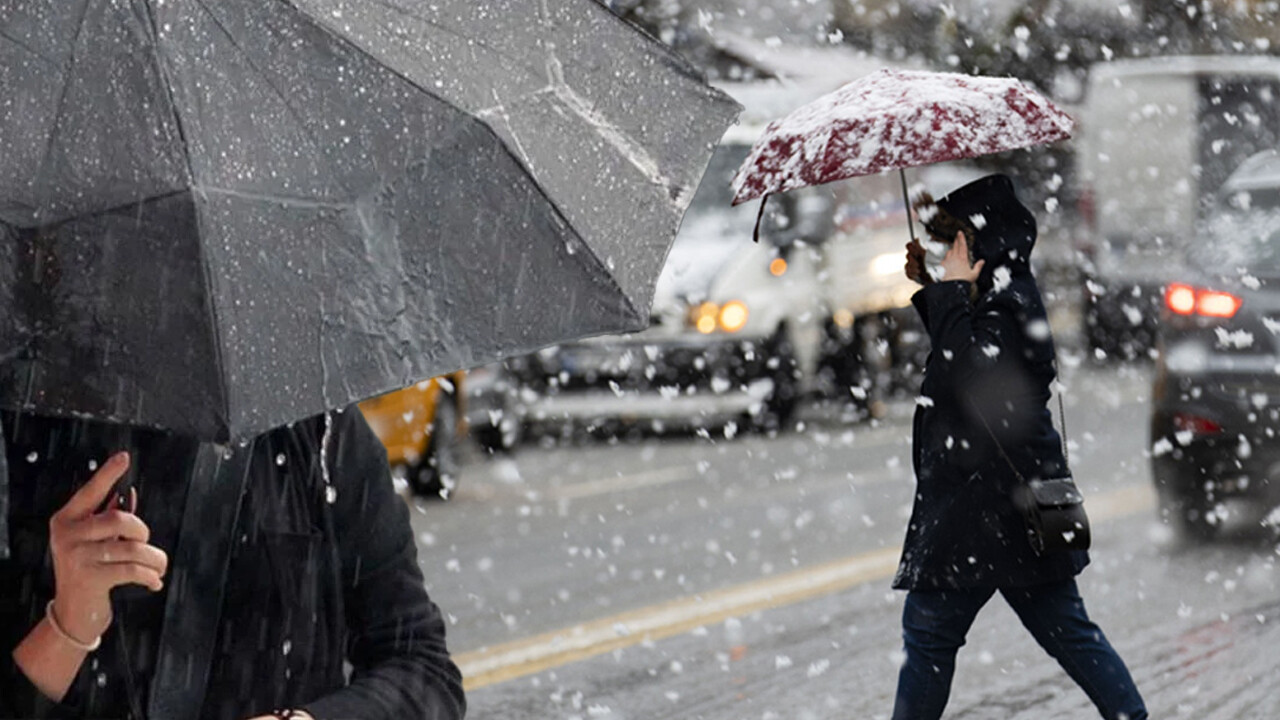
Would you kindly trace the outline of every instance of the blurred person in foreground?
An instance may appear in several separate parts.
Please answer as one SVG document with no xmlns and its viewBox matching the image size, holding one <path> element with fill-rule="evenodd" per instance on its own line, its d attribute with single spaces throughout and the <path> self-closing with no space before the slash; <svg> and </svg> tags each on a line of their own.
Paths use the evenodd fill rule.
<svg viewBox="0 0 1280 720">
<path fill-rule="evenodd" d="M 183 516 L 200 443 L 162 432 L 83 421 L 2 414 L 9 470 L 11 557 L 0 562 L 0 632 L 6 651 L 0 663 L 0 718 L 130 718 L 140 720 L 148 714 L 148 698 L 157 687 L 178 688 L 181 706 L 161 713 L 194 720 L 462 718 L 466 709 L 460 674 L 447 652 L 443 617 L 425 591 L 406 505 L 394 490 L 382 446 L 355 407 L 267 432 L 236 452 L 248 452 L 237 518 L 223 527 L 201 526 L 205 511 Z M 198 603 L 216 637 L 189 638 L 166 652 L 183 654 L 192 644 L 208 643 L 207 675 L 187 668 L 165 674 L 160 667 L 168 595 L 175 593 L 180 603 Z M 221 602 L 189 589 L 192 569 L 170 561 L 180 543 L 217 537 L 224 532 L 227 562 Z M 133 491 L 113 505 L 113 487 L 134 465 Z"/>
<path fill-rule="evenodd" d="M 908 591 L 903 613 L 904 660 L 898 683 L 893 720 L 930 720 L 940 717 L 948 700 L 956 656 L 979 610 L 999 591 L 1038 643 L 1062 666 L 1108 720 L 1144 720 L 1148 714 L 1126 666 L 1088 616 L 1074 579 L 1089 562 L 1085 551 L 1036 554 L 1026 536 L 1024 520 L 1011 499 L 1018 480 L 1010 463 L 1026 478 L 1056 478 L 1066 473 L 1066 460 L 1047 405 L 1055 372 L 1055 352 L 1043 303 L 1029 263 L 1037 232 L 1033 215 L 1018 201 L 1010 178 L 993 174 L 966 185 L 935 201 L 925 195 L 915 206 L 933 242 L 949 246 L 939 269 L 926 268 L 926 250 L 914 240 L 907 248 L 906 275 L 925 287 L 911 298 L 930 336 L 931 350 L 913 423 L 913 465 L 918 487 L 893 588 Z M 1006 462 L 992 435 L 1010 458 Z"/>
</svg>

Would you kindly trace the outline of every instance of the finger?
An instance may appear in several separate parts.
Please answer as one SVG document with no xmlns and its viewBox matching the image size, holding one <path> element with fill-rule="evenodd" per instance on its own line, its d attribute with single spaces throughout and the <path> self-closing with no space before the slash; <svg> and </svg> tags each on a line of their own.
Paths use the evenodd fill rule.
<svg viewBox="0 0 1280 720">
<path fill-rule="evenodd" d="M 57 518 L 74 520 L 83 518 L 93 514 L 96 509 L 101 506 L 117 481 L 127 472 L 130 461 L 128 453 L 121 452 L 114 455 L 100 468 L 93 474 L 88 482 L 78 490 L 56 515 Z"/>
<path fill-rule="evenodd" d="M 982 269 L 985 265 L 985 260 L 978 260 L 973 266 L 973 272 L 975 277 L 981 274 Z"/>
<path fill-rule="evenodd" d="M 93 561 L 101 565 L 129 563 L 142 565 L 153 570 L 162 577 L 167 570 L 168 558 L 164 551 L 154 546 L 144 543 L 133 541 L 112 540 L 88 545 L 90 556 Z"/>
<path fill-rule="evenodd" d="M 130 487 L 130 494 L 129 513 L 136 514 L 138 499 L 137 488 Z"/>
<path fill-rule="evenodd" d="M 78 525 L 71 538 L 73 541 L 88 542 L 98 542 L 106 540 L 122 539 L 147 543 L 150 538 L 150 528 L 136 515 L 119 510 L 110 510 L 94 516 L 85 522 Z"/>
<path fill-rule="evenodd" d="M 135 563 L 114 563 L 99 566 L 100 571 L 105 574 L 109 587 L 115 587 L 132 584 L 144 586 L 155 592 L 163 588 L 163 581 L 159 573 L 149 567 Z"/>
</svg>

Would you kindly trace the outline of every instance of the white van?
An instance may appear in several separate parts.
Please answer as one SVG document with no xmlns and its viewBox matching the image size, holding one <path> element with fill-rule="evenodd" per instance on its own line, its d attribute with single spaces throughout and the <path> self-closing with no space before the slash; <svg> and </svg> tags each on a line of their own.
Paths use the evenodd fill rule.
<svg viewBox="0 0 1280 720">
<path fill-rule="evenodd" d="M 1259 151 L 1280 146 L 1280 57 L 1183 56 L 1099 63 L 1090 70 L 1077 149 L 1086 224 L 1083 249 L 1087 258 L 1085 332 L 1093 348 L 1132 357 L 1150 350 L 1164 282 L 1180 263 L 1184 245 L 1193 240 L 1222 182 L 1244 159 Z"/>
</svg>

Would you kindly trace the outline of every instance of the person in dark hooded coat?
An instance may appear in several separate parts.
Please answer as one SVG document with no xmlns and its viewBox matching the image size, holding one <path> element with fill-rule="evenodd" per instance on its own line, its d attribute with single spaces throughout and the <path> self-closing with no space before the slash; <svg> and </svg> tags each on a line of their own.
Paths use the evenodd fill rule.
<svg viewBox="0 0 1280 720">
<path fill-rule="evenodd" d="M 949 695 L 955 657 L 978 611 L 998 590 L 1035 638 L 1085 691 L 1106 719 L 1142 720 L 1148 716 L 1127 668 L 1086 613 L 1074 579 L 1089 562 L 1084 550 L 1037 555 L 1027 538 L 1024 520 L 1011 500 L 1018 478 L 1010 464 L 1026 479 L 1061 477 L 1067 469 L 1060 438 L 1047 405 L 1055 375 L 1055 353 L 1044 306 L 1029 263 L 1037 232 L 1034 217 L 1018 200 L 1009 177 L 992 174 L 916 208 L 932 239 L 950 246 L 937 279 L 926 269 L 924 248 L 914 241 L 908 248 L 906 275 L 925 286 L 912 299 L 931 339 L 931 349 L 913 424 L 913 464 L 918 487 L 894 587 L 908 592 L 902 621 L 906 658 L 900 674 L 893 719 L 922 720 L 940 717 Z"/>
<path fill-rule="evenodd" d="M 447 653 L 443 615 L 426 594 L 406 505 L 394 490 L 383 448 L 355 406 L 268 432 L 233 452 L 243 454 L 241 482 L 232 485 L 224 507 L 201 507 L 198 465 L 211 446 L 163 432 L 84 421 L 3 414 L 10 479 L 11 557 L 0 562 L 0 636 L 7 650 L 0 662 L 0 718 L 56 718 L 236 720 L 264 717 L 458 720 L 466 713 L 461 674 Z M 134 489 L 124 507 L 95 507 L 131 463 Z M 225 540 L 225 577 L 192 577 L 220 540 Z M 109 610 L 85 610 L 105 602 L 103 585 L 111 585 Z M 79 533 L 80 549 L 66 540 Z M 130 563 L 130 573 L 109 574 Z"/>
</svg>

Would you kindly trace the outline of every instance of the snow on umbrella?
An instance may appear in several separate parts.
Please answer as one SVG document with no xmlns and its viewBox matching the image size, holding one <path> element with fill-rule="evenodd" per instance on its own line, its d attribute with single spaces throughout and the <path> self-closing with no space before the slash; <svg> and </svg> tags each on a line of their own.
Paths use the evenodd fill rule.
<svg viewBox="0 0 1280 720">
<path fill-rule="evenodd" d="M 495 0 L 295 0 L 287 2 L 256 0 L 14 0 L 0 18 L 0 301 L 0 406 L 161 428 L 218 441 L 244 437 L 430 377 L 570 339 L 647 327 L 654 282 L 712 150 L 738 108 L 668 49 L 617 18 L 595 0 L 542 3 Z"/>
<path fill-rule="evenodd" d="M 1068 139 L 1075 121 L 1053 103 L 1015 78 L 978 77 L 959 74 L 883 69 L 855 81 L 804 106 L 768 126 L 733 179 L 734 205 L 780 192 L 879 172 L 973 157 Z"/>
</svg>

